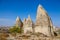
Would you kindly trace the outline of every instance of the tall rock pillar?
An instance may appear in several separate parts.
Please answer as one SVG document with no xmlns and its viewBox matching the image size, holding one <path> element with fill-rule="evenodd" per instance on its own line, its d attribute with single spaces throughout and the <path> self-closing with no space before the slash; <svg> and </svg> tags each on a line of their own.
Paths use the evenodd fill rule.
<svg viewBox="0 0 60 40">
<path fill-rule="evenodd" d="M 16 27 L 22 27 L 23 25 L 21 20 L 17 15 L 16 21 L 16 25 L 15 23 Z"/>
<path fill-rule="evenodd" d="M 52 33 L 52 31 L 51 29 L 54 29 L 50 26 L 52 25 L 52 21 L 50 24 L 51 19 L 50 21 L 49 17 L 47 13 L 41 5 L 39 5 L 37 9 L 37 14 L 36 18 L 35 31 L 37 33 L 41 33 L 46 35 L 49 36 L 54 35 L 50 33 Z"/>
</svg>

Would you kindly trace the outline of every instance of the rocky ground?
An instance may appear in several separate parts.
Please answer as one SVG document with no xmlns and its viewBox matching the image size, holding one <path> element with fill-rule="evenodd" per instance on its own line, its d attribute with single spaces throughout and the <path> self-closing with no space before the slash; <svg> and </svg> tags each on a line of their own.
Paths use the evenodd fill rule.
<svg viewBox="0 0 60 40">
<path fill-rule="evenodd" d="M 14 33 L 10 34 L 8 31 L 2 30 L 4 31 L 0 31 L 0 40 L 60 40 L 60 34 L 57 36 L 51 37 L 53 36 L 49 37 L 41 33 L 35 34 L 37 33 L 31 34 L 24 34 Z M 58 32 L 60 32 L 59 30 Z M 7 33 L 6 34 L 6 32 L 7 32 Z"/>
<path fill-rule="evenodd" d="M 50 37 L 40 34 L 41 35 L 37 34 L 16 34 L 16 36 L 9 35 L 11 36 L 7 37 L 7 40 L 60 40 L 60 37 L 58 36 L 54 37 Z"/>
<path fill-rule="evenodd" d="M 0 33 L 0 40 L 60 40 L 60 36 L 53 37 L 49 37 L 45 35 L 41 34 L 10 34 L 2 33 L 4 34 Z"/>
</svg>

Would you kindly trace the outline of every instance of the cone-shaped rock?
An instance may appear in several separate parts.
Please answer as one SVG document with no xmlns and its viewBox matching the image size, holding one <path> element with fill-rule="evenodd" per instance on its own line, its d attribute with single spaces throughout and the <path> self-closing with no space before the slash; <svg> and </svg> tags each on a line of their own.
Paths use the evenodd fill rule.
<svg viewBox="0 0 60 40">
<path fill-rule="evenodd" d="M 35 27 L 36 25 L 35 30 L 36 34 L 37 32 L 42 33 L 48 36 L 54 35 L 52 33 L 52 29 L 51 31 L 52 27 L 51 27 L 52 23 L 50 23 L 50 20 L 48 15 L 47 14 L 47 13 L 41 5 L 39 5 L 37 9 L 37 11 L 36 22 Z M 50 24 L 51 24 L 51 25 L 50 25 Z"/>
<path fill-rule="evenodd" d="M 24 18 L 23 23 L 24 25 L 26 22 L 26 18 Z"/>
<path fill-rule="evenodd" d="M 48 16 L 46 12 L 40 4 L 37 9 L 37 13 L 36 20 L 36 25 L 44 26 L 42 25 L 47 26 L 48 26 L 49 23 L 47 22 L 48 20 Z"/>
<path fill-rule="evenodd" d="M 24 33 L 31 33 L 33 31 L 32 26 L 32 21 L 29 15 L 28 17 L 23 23 L 23 27 Z"/>
<path fill-rule="evenodd" d="M 16 27 L 22 27 L 22 22 L 18 16 L 17 15 L 16 22 Z"/>
</svg>

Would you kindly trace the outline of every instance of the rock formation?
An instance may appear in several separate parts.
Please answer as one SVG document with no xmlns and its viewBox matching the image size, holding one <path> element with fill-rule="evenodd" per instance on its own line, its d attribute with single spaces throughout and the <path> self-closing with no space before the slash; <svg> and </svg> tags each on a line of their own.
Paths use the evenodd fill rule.
<svg viewBox="0 0 60 40">
<path fill-rule="evenodd" d="M 16 27 L 22 27 L 23 25 L 21 20 L 17 15 L 16 22 Z"/>
<path fill-rule="evenodd" d="M 33 25 L 32 21 L 30 17 L 29 15 L 27 19 L 24 19 L 23 26 L 24 33 L 32 33 L 33 31 L 32 27 Z"/>
<path fill-rule="evenodd" d="M 52 23 L 47 13 L 41 5 L 39 5 L 37 9 L 37 14 L 36 18 L 35 31 L 37 33 L 42 33 L 48 36 L 54 35 L 53 34 L 53 30 L 52 26 L 53 28 Z"/>
<path fill-rule="evenodd" d="M 41 5 L 39 5 L 37 9 L 37 10 L 36 23 L 34 24 L 31 19 L 29 15 L 27 19 L 24 19 L 23 24 L 23 29 L 24 33 L 27 33 L 25 34 L 30 33 L 40 33 L 41 35 L 41 33 L 48 36 L 54 36 L 53 27 L 53 25 L 51 19 L 48 15 L 47 13 Z M 17 17 L 16 22 L 16 26 L 18 26 L 22 27 L 22 22 L 19 17 Z"/>
</svg>

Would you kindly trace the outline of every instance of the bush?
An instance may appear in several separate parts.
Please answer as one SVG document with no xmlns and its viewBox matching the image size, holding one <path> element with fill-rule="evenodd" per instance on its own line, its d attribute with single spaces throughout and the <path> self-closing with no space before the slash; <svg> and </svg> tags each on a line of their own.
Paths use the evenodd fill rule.
<svg viewBox="0 0 60 40">
<path fill-rule="evenodd" d="M 21 33 L 21 31 L 22 31 L 20 27 L 13 26 L 13 27 L 9 29 L 9 32 L 12 33 Z"/>
</svg>

